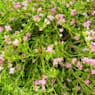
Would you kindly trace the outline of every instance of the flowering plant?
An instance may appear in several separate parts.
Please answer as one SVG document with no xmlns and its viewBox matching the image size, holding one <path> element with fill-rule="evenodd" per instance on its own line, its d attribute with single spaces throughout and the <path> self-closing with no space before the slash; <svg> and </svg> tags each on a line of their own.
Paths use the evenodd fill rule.
<svg viewBox="0 0 95 95">
<path fill-rule="evenodd" d="M 23 0 L 0 0 L 0 95 L 95 95 L 95 5 L 93 0 Z"/>
</svg>

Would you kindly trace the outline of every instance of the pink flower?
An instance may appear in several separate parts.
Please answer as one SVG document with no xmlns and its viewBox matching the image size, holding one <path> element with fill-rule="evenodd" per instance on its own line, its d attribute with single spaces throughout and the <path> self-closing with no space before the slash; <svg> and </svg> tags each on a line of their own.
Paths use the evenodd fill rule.
<svg viewBox="0 0 95 95">
<path fill-rule="evenodd" d="M 72 64 L 68 62 L 66 62 L 65 67 L 67 68 L 71 68 L 72 66 Z"/>
<path fill-rule="evenodd" d="M 89 19 L 87 22 L 84 22 L 83 27 L 87 27 L 88 28 L 90 24 L 90 23 Z"/>
<path fill-rule="evenodd" d="M 63 60 L 63 58 L 61 57 L 57 58 L 55 58 L 53 62 L 53 66 L 57 65 L 59 63 L 57 62 L 62 62 Z"/>
<path fill-rule="evenodd" d="M 54 84 L 56 80 L 54 80 L 54 78 L 51 80 L 53 84 Z"/>
<path fill-rule="evenodd" d="M 66 4 L 67 8 L 69 8 L 70 7 L 69 3 Z"/>
<path fill-rule="evenodd" d="M 95 15 L 95 9 L 93 12 L 92 10 L 92 15 Z"/>
<path fill-rule="evenodd" d="M 0 64 L 3 65 L 4 64 L 2 60 L 0 60 Z"/>
<path fill-rule="evenodd" d="M 33 0 L 28 0 L 28 2 L 31 2 Z"/>
<path fill-rule="evenodd" d="M 72 58 L 72 63 L 75 64 L 77 60 L 77 58 Z"/>
<path fill-rule="evenodd" d="M 46 52 L 49 52 L 54 53 L 56 52 L 52 50 L 52 46 L 50 44 L 47 48 Z"/>
<path fill-rule="evenodd" d="M 62 39 L 61 43 L 63 44 L 64 42 Z"/>
<path fill-rule="evenodd" d="M 9 74 L 13 74 L 15 69 L 16 68 L 10 68 Z"/>
<path fill-rule="evenodd" d="M 38 85 L 35 90 L 36 91 L 38 91 L 40 87 Z M 37 95 L 38 95 L 38 94 L 37 93 Z"/>
<path fill-rule="evenodd" d="M 78 35 L 74 37 L 75 40 L 79 40 L 79 35 Z"/>
<path fill-rule="evenodd" d="M 2 32 L 3 31 L 3 27 L 0 27 L 0 32 Z"/>
<path fill-rule="evenodd" d="M 34 16 L 32 16 L 35 22 L 36 21 L 40 21 L 40 18 L 36 15 Z"/>
<path fill-rule="evenodd" d="M 90 49 L 88 48 L 83 48 L 82 50 L 84 51 L 88 51 Z"/>
<path fill-rule="evenodd" d="M 76 9 L 72 9 L 71 12 L 72 15 L 76 15 L 77 14 L 77 10 Z"/>
<path fill-rule="evenodd" d="M 70 82 L 73 80 L 67 78 L 67 81 Z"/>
<path fill-rule="evenodd" d="M 71 25 L 75 24 L 75 20 L 74 17 L 70 23 L 70 25 Z"/>
<path fill-rule="evenodd" d="M 32 4 L 35 6 L 38 6 L 38 4 L 36 3 Z"/>
<path fill-rule="evenodd" d="M 50 15 L 47 16 L 51 21 L 55 18 L 51 15 Z"/>
<path fill-rule="evenodd" d="M 21 5 L 20 2 L 16 2 L 18 3 L 15 3 L 14 8 L 18 8 L 22 6 Z"/>
<path fill-rule="evenodd" d="M 73 4 L 71 0 L 69 3 L 71 6 Z"/>
<path fill-rule="evenodd" d="M 56 11 L 56 8 L 52 8 L 51 11 L 53 15 Z"/>
<path fill-rule="evenodd" d="M 18 46 L 18 39 L 17 39 L 14 41 L 13 42 L 15 46 Z"/>
<path fill-rule="evenodd" d="M 65 18 L 62 18 L 62 22 L 65 23 L 66 22 Z"/>
<path fill-rule="evenodd" d="M 45 15 L 41 13 L 38 15 L 42 17 Z"/>
<path fill-rule="evenodd" d="M 0 65 L 0 70 L 1 72 L 4 68 L 5 67 L 1 67 Z"/>
<path fill-rule="evenodd" d="M 43 20 L 46 22 L 44 23 L 51 24 L 49 20 L 47 19 Z"/>
<path fill-rule="evenodd" d="M 45 75 L 42 75 L 42 79 L 45 79 L 49 77 Z"/>
<path fill-rule="evenodd" d="M 89 84 L 89 80 L 85 80 L 85 83 L 88 84 Z"/>
<path fill-rule="evenodd" d="M 91 42 L 90 45 L 91 50 L 94 51 L 95 51 L 95 42 Z"/>
<path fill-rule="evenodd" d="M 38 9 L 38 12 L 42 11 L 42 8 L 40 6 Z"/>
<path fill-rule="evenodd" d="M 90 36 L 86 37 L 85 36 L 85 40 L 90 40 L 94 39 Z"/>
<path fill-rule="evenodd" d="M 19 66 L 18 69 L 21 70 L 21 66 Z"/>
<path fill-rule="evenodd" d="M 78 60 L 77 65 L 77 66 L 81 71 L 82 69 L 82 65 Z"/>
<path fill-rule="evenodd" d="M 94 74 L 95 74 L 95 70 L 91 70 L 91 73 Z"/>
<path fill-rule="evenodd" d="M 88 68 L 83 71 L 87 72 L 89 71 L 89 70 Z"/>
<path fill-rule="evenodd" d="M 10 21 L 14 21 L 15 19 L 14 18 L 10 18 Z"/>
<path fill-rule="evenodd" d="M 87 76 L 90 77 L 90 75 Z"/>
<path fill-rule="evenodd" d="M 21 3 L 23 4 L 21 5 L 25 5 L 23 6 L 27 7 L 27 2 L 25 1 Z"/>
<path fill-rule="evenodd" d="M 89 31 L 85 31 L 85 33 L 89 36 L 90 36 L 90 32 Z"/>
<path fill-rule="evenodd" d="M 27 40 L 27 36 L 23 36 L 23 40 L 27 41 L 25 40 Z"/>
<path fill-rule="evenodd" d="M 47 81 L 44 79 L 40 80 L 39 79 L 40 84 L 45 85 Z"/>
<path fill-rule="evenodd" d="M 62 91 L 61 94 L 64 95 L 68 95 L 66 93 Z"/>
<path fill-rule="evenodd" d="M 5 26 L 6 30 L 8 31 L 12 31 L 12 28 L 9 26 Z"/>
<path fill-rule="evenodd" d="M 40 85 L 40 80 L 35 80 L 34 82 L 35 86 Z"/>
<path fill-rule="evenodd" d="M 64 14 L 57 14 L 56 16 L 57 20 L 62 19 L 64 16 Z"/>
<path fill-rule="evenodd" d="M 83 16 L 88 17 L 87 13 L 82 13 L 82 15 L 85 15 Z"/>
<path fill-rule="evenodd" d="M 64 28 L 60 28 L 59 31 L 62 32 L 64 31 Z"/>
<path fill-rule="evenodd" d="M 65 82 L 64 84 L 64 88 L 67 88 L 67 86 Z"/>
<path fill-rule="evenodd" d="M 33 33 L 27 33 L 27 36 L 30 37 L 31 37 L 31 34 Z"/>
</svg>

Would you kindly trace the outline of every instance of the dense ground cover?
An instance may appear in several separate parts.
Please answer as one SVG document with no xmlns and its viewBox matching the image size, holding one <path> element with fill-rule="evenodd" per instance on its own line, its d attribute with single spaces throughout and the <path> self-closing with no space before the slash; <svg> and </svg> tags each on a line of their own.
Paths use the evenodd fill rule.
<svg viewBox="0 0 95 95">
<path fill-rule="evenodd" d="M 94 0 L 0 0 L 0 95 L 95 95 L 95 4 Z"/>
</svg>

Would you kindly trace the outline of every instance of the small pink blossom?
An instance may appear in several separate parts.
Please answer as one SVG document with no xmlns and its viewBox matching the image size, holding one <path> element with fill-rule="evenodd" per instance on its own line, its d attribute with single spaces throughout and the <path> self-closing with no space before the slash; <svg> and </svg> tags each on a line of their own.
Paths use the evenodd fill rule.
<svg viewBox="0 0 95 95">
<path fill-rule="evenodd" d="M 69 3 L 71 6 L 73 4 L 71 0 Z"/>
<path fill-rule="evenodd" d="M 90 45 L 91 50 L 94 51 L 95 51 L 95 42 L 91 42 Z"/>
<path fill-rule="evenodd" d="M 1 72 L 4 68 L 5 67 L 0 66 L 0 70 Z"/>
<path fill-rule="evenodd" d="M 0 27 L 0 32 L 2 32 L 4 30 L 3 27 Z"/>
<path fill-rule="evenodd" d="M 68 95 L 66 93 L 62 91 L 61 94 L 64 95 Z"/>
<path fill-rule="evenodd" d="M 64 31 L 64 28 L 60 28 L 59 31 L 62 32 Z"/>
<path fill-rule="evenodd" d="M 38 15 L 42 17 L 45 15 L 41 13 Z"/>
<path fill-rule="evenodd" d="M 57 20 L 62 19 L 63 19 L 64 15 L 65 14 L 57 14 L 56 17 Z"/>
<path fill-rule="evenodd" d="M 69 8 L 70 7 L 69 3 L 66 4 L 67 8 Z"/>
<path fill-rule="evenodd" d="M 94 74 L 95 74 L 95 70 L 91 70 L 91 73 Z"/>
<path fill-rule="evenodd" d="M 72 9 L 71 12 L 72 15 L 76 15 L 77 14 L 77 10 L 76 9 Z"/>
<path fill-rule="evenodd" d="M 10 68 L 9 74 L 13 74 L 15 69 L 16 68 Z"/>
<path fill-rule="evenodd" d="M 73 80 L 67 78 L 67 81 L 70 82 Z"/>
<path fill-rule="evenodd" d="M 74 17 L 70 23 L 70 25 L 71 25 L 75 24 L 75 20 Z"/>
<path fill-rule="evenodd" d="M 16 20 L 13 18 L 8 19 L 11 21 L 12 21 Z"/>
<path fill-rule="evenodd" d="M 38 4 L 36 3 L 32 4 L 35 6 L 38 6 Z"/>
<path fill-rule="evenodd" d="M 85 40 L 92 40 L 94 38 L 90 36 L 87 37 L 85 37 Z"/>
<path fill-rule="evenodd" d="M 75 40 L 79 40 L 79 38 L 80 40 L 79 35 L 78 35 L 74 37 Z"/>
<path fill-rule="evenodd" d="M 14 8 L 18 8 L 22 6 L 21 5 L 20 2 L 16 2 L 18 3 L 15 3 Z"/>
<path fill-rule="evenodd" d="M 85 80 L 85 83 L 88 84 L 89 84 L 89 80 Z"/>
<path fill-rule="evenodd" d="M 2 60 L 0 60 L 0 64 L 3 65 L 4 64 Z"/>
<path fill-rule="evenodd" d="M 25 40 L 27 40 L 27 36 L 23 36 L 23 40 L 27 41 Z"/>
<path fill-rule="evenodd" d="M 54 53 L 56 52 L 52 50 L 52 46 L 50 44 L 47 48 L 46 52 L 49 52 Z"/>
<path fill-rule="evenodd" d="M 77 66 L 81 71 L 82 69 L 82 65 L 78 60 L 77 65 Z"/>
<path fill-rule="evenodd" d="M 26 34 L 28 35 L 26 36 L 31 37 L 32 32 L 31 34 L 31 32 Z"/>
<path fill-rule="evenodd" d="M 48 24 L 51 24 L 49 20 L 47 19 L 45 19 L 44 22 Z"/>
<path fill-rule="evenodd" d="M 95 10 L 93 10 L 92 13 L 93 17 L 95 14 Z"/>
<path fill-rule="evenodd" d="M 8 25 L 9 26 L 5 26 L 6 30 L 8 31 L 12 31 L 12 28 Z"/>
<path fill-rule="evenodd" d="M 91 21 L 87 20 L 89 21 L 83 23 L 83 27 L 87 27 L 88 28 L 90 24 Z"/>
<path fill-rule="evenodd" d="M 15 41 L 13 41 L 13 44 L 16 46 L 18 46 L 18 39 L 15 39 Z"/>
<path fill-rule="evenodd" d="M 89 48 L 84 48 L 81 50 L 85 51 L 89 51 Z"/>
<path fill-rule="evenodd" d="M 38 9 L 38 12 L 42 11 L 42 8 L 40 6 Z"/>
<path fill-rule="evenodd" d="M 67 68 L 71 68 L 72 66 L 72 64 L 68 62 L 66 62 L 65 67 Z"/>
<path fill-rule="evenodd" d="M 81 14 L 88 18 L 88 16 L 86 12 Z"/>
<path fill-rule="evenodd" d="M 42 79 L 45 79 L 49 77 L 45 75 L 42 75 Z"/>
<path fill-rule="evenodd" d="M 57 81 L 55 80 L 54 79 L 54 78 L 51 80 L 53 84 Z"/>
<path fill-rule="evenodd" d="M 32 16 L 35 22 L 36 21 L 40 21 L 40 18 L 36 15 L 34 16 Z"/>
<path fill-rule="evenodd" d="M 55 18 L 51 15 L 50 15 L 47 16 L 51 21 Z"/>
<path fill-rule="evenodd" d="M 25 1 L 21 3 L 23 4 L 21 5 L 25 5 L 23 6 L 27 7 L 27 2 Z"/>
<path fill-rule="evenodd" d="M 77 61 L 77 58 L 72 58 L 72 62 L 74 65 Z"/>
<path fill-rule="evenodd" d="M 88 68 L 83 71 L 87 72 L 89 71 L 89 70 Z"/>
<path fill-rule="evenodd" d="M 57 62 L 62 62 L 63 60 L 63 58 L 61 57 L 57 58 L 55 58 L 53 62 L 53 66 L 57 65 L 59 63 Z"/>
<path fill-rule="evenodd" d="M 90 75 L 87 76 L 90 77 Z"/>
<path fill-rule="evenodd" d="M 52 8 L 51 11 L 53 15 L 56 11 L 56 8 Z"/>
</svg>

